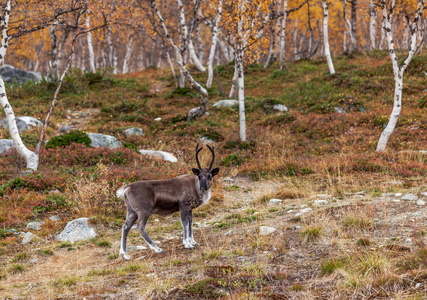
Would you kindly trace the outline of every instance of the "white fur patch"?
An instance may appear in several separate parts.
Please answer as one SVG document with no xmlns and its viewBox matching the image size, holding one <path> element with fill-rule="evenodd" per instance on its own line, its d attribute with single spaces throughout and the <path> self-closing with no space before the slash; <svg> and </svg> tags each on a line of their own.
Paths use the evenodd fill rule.
<svg viewBox="0 0 427 300">
<path fill-rule="evenodd" d="M 127 186 L 123 186 L 119 188 L 116 192 L 117 197 L 120 198 L 124 198 L 125 190 Z"/>
<path fill-rule="evenodd" d="M 200 206 L 204 205 L 210 200 L 211 196 L 211 189 L 209 189 L 209 190 L 203 193 L 202 192 L 202 197 L 201 199 L 202 201 L 200 205 L 202 205 Z"/>
</svg>

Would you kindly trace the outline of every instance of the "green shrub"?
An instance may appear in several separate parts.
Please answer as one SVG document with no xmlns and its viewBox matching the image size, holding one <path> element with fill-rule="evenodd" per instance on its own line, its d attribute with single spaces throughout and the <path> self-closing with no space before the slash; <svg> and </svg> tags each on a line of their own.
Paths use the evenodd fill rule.
<svg viewBox="0 0 427 300">
<path fill-rule="evenodd" d="M 228 155 L 221 164 L 227 167 L 232 166 L 232 165 L 239 166 L 244 163 L 245 160 L 244 159 L 241 155 L 240 153 L 235 153 Z"/>
<path fill-rule="evenodd" d="M 75 131 L 71 131 L 61 136 L 58 136 L 54 137 L 48 141 L 45 147 L 47 149 L 55 149 L 59 147 L 65 147 L 73 143 L 82 144 L 86 145 L 86 147 L 90 147 L 91 141 L 87 134 L 77 130 Z"/>
<path fill-rule="evenodd" d="M 124 148 L 128 148 L 133 150 L 137 153 L 139 153 L 138 151 L 138 147 L 134 144 L 130 142 L 123 142 L 122 144 Z"/>
</svg>

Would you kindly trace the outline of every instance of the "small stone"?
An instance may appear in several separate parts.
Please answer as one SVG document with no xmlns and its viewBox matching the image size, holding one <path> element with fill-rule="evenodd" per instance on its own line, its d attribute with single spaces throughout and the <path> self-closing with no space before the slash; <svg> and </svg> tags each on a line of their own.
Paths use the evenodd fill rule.
<svg viewBox="0 0 427 300">
<path fill-rule="evenodd" d="M 383 193 L 382 195 L 381 193 L 381 197 L 390 197 L 395 195 L 392 193 Z"/>
<path fill-rule="evenodd" d="M 424 206 L 425 205 L 425 201 L 421 200 L 419 200 L 415 203 L 419 206 Z"/>
<path fill-rule="evenodd" d="M 42 226 L 43 222 L 31 222 L 27 224 L 27 228 L 34 230 L 40 230 L 41 228 L 41 224 Z"/>
<path fill-rule="evenodd" d="M 159 241 L 154 241 L 155 244 L 161 244 L 161 242 Z"/>
<path fill-rule="evenodd" d="M 148 247 L 142 246 L 136 246 L 136 250 L 146 250 L 147 248 Z"/>
<path fill-rule="evenodd" d="M 87 117 L 87 113 L 83 112 L 80 114 L 81 119 L 82 118 L 83 118 Z"/>
<path fill-rule="evenodd" d="M 25 245 L 33 241 L 36 236 L 30 232 L 27 232 L 24 236 L 21 244 L 24 245 Z"/>
<path fill-rule="evenodd" d="M 403 196 L 402 199 L 403 200 L 412 201 L 416 201 L 418 200 L 418 196 L 411 194 L 407 194 Z"/>
<path fill-rule="evenodd" d="M 5 230 L 9 233 L 13 233 L 18 231 L 17 230 L 12 228 L 13 229 L 9 229 Z"/>
<path fill-rule="evenodd" d="M 420 216 L 422 214 L 421 211 L 418 211 L 412 214 L 415 216 Z"/>
<path fill-rule="evenodd" d="M 307 207 L 307 204 L 303 204 L 299 207 L 303 208 Z"/>
<path fill-rule="evenodd" d="M 427 197 L 427 192 L 422 192 L 421 195 L 425 197 Z"/>
<path fill-rule="evenodd" d="M 295 216 L 296 217 L 300 216 L 310 211 L 312 211 L 312 209 L 308 207 L 306 208 L 305 208 L 299 211 Z"/>
<path fill-rule="evenodd" d="M 164 151 L 148 150 L 139 150 L 139 153 L 149 156 L 159 158 L 165 161 L 176 163 L 178 160 L 175 156 L 170 153 Z"/>
<path fill-rule="evenodd" d="M 221 108 L 227 107 L 229 108 L 234 106 L 238 104 L 238 101 L 236 100 L 221 100 L 212 105 L 214 106 L 212 107 Z"/>
<path fill-rule="evenodd" d="M 281 112 L 287 112 L 288 110 L 289 109 L 285 106 L 281 104 L 277 104 L 273 106 L 273 109 Z"/>
<path fill-rule="evenodd" d="M 6 154 L 10 150 L 14 148 L 14 144 L 12 139 L 0 139 L 0 154 Z"/>
<path fill-rule="evenodd" d="M 283 201 L 279 199 L 270 199 L 269 204 L 270 205 L 276 205 L 281 203 Z"/>
<path fill-rule="evenodd" d="M 60 219 L 60 218 L 56 216 L 52 216 L 48 218 L 51 219 L 49 220 L 56 222 L 54 221 L 59 221 Z"/>
<path fill-rule="evenodd" d="M 225 177 L 227 178 L 223 178 L 222 181 L 225 182 L 229 183 L 233 183 L 236 181 L 234 179 L 230 177 Z"/>
<path fill-rule="evenodd" d="M 401 197 L 402 195 L 402 193 L 396 193 L 395 196 L 397 197 Z"/>
<path fill-rule="evenodd" d="M 91 147 L 100 148 L 107 147 L 110 149 L 120 148 L 122 147 L 122 143 L 118 141 L 115 137 L 108 135 L 101 134 L 97 133 L 87 133 L 87 136 L 91 139 L 91 143 L 90 145 Z"/>
<path fill-rule="evenodd" d="M 201 137 L 200 140 L 202 143 L 207 144 L 213 144 L 216 142 L 212 140 L 207 137 Z"/>
<path fill-rule="evenodd" d="M 88 240 L 96 237 L 95 230 L 90 226 L 88 222 L 89 218 L 81 218 L 68 222 L 67 224 L 61 233 L 54 238 L 60 241 L 68 241 L 73 242 L 81 240 Z"/>
<path fill-rule="evenodd" d="M 153 220 L 156 222 L 160 222 L 160 220 L 158 219 Z"/>
<path fill-rule="evenodd" d="M 276 231 L 276 228 L 265 226 L 260 226 L 259 230 L 260 234 L 260 235 L 265 236 L 263 235 L 268 235 Z"/>
<path fill-rule="evenodd" d="M 421 283 L 416 283 L 415 286 L 415 288 L 419 288 L 421 285 Z"/>
<path fill-rule="evenodd" d="M 71 129 L 72 127 L 68 125 L 64 125 L 60 127 L 59 130 L 60 133 L 68 133 Z"/>
<path fill-rule="evenodd" d="M 302 227 L 300 226 L 296 225 L 294 226 L 295 230 L 298 230 Z"/>
<path fill-rule="evenodd" d="M 29 261 L 29 262 L 34 264 L 39 262 L 40 261 L 36 258 L 34 258 Z"/>
<path fill-rule="evenodd" d="M 316 206 L 325 205 L 329 203 L 327 200 L 315 200 L 313 204 Z"/>
<path fill-rule="evenodd" d="M 335 112 L 338 112 L 336 113 L 341 114 L 346 113 L 346 112 L 343 108 L 339 107 L 334 107 Z"/>
<path fill-rule="evenodd" d="M 132 250 L 136 250 L 136 247 L 134 246 L 130 246 L 126 247 L 126 249 L 127 251 Z"/>
<path fill-rule="evenodd" d="M 410 238 L 409 238 L 405 241 L 408 243 L 412 243 L 412 239 Z"/>
<path fill-rule="evenodd" d="M 129 128 L 123 131 L 123 134 L 127 137 L 134 135 L 141 136 L 143 135 L 143 130 L 141 128 L 133 127 L 131 128 Z"/>
<path fill-rule="evenodd" d="M 256 216 L 261 214 L 261 213 L 257 211 L 258 212 L 254 212 L 252 216 Z"/>
<path fill-rule="evenodd" d="M 159 117 L 157 118 L 155 118 L 154 121 L 158 121 L 156 122 L 161 121 L 161 118 Z"/>
<path fill-rule="evenodd" d="M 234 230 L 230 230 L 226 232 L 223 236 L 226 236 L 232 233 L 233 231 Z"/>
</svg>

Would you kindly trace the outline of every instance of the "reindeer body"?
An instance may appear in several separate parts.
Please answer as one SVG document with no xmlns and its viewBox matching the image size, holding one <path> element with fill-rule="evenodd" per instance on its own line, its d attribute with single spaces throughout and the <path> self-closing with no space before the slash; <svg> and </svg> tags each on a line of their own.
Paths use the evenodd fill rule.
<svg viewBox="0 0 427 300">
<path fill-rule="evenodd" d="M 164 216 L 179 211 L 184 234 L 183 244 L 185 248 L 192 249 L 198 244 L 193 239 L 192 221 L 192 209 L 205 204 L 209 201 L 211 193 L 212 178 L 219 172 L 218 168 L 211 170 L 214 159 L 214 155 L 213 148 L 207 147 L 212 151 L 213 157 L 210 168 L 201 168 L 197 156 L 198 152 L 203 148 L 196 147 L 196 159 L 199 169 L 193 169 L 194 175 L 184 175 L 170 179 L 160 180 L 151 180 L 135 182 L 117 189 L 117 196 L 124 198 L 127 208 L 127 214 L 126 221 L 122 228 L 122 235 L 120 253 L 126 259 L 131 259 L 126 253 L 126 240 L 129 231 L 138 218 L 137 227 L 144 239 L 153 251 L 157 253 L 163 252 L 151 239 L 145 231 L 145 227 L 148 219 L 151 214 L 156 214 Z"/>
</svg>

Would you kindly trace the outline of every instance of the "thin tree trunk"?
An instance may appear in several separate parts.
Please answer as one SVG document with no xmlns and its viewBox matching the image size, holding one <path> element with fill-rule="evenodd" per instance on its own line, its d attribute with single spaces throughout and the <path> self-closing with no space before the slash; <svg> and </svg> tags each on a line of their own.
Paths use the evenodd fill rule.
<svg viewBox="0 0 427 300">
<path fill-rule="evenodd" d="M 328 20 L 329 16 L 328 7 L 326 0 L 322 0 L 323 6 L 324 17 L 323 20 L 323 27 L 324 47 L 324 52 L 327 62 L 330 73 L 330 74 L 334 74 L 335 72 L 331 56 L 329 47 L 328 32 Z"/>
<path fill-rule="evenodd" d="M 370 14 L 370 22 L 369 26 L 370 40 L 370 48 L 371 50 L 376 49 L 376 29 L 377 17 L 377 13 L 376 6 L 374 0 L 370 0 L 370 4 L 369 8 Z"/>
<path fill-rule="evenodd" d="M 56 33 L 58 22 L 59 21 L 55 21 L 51 26 L 50 30 L 51 44 L 51 50 L 49 53 L 50 59 L 50 63 L 51 75 L 53 79 L 58 80 L 59 78 L 59 72 L 57 62 L 57 56 L 58 58 L 57 52 L 58 46 Z"/>
<path fill-rule="evenodd" d="M 298 18 L 295 18 L 294 23 L 293 41 L 294 49 L 294 58 L 295 60 L 299 60 L 300 58 L 298 54 L 297 39 L 298 25 L 297 27 L 298 22 Z"/>
<path fill-rule="evenodd" d="M 38 165 L 39 161 L 39 156 L 35 153 L 29 150 L 24 144 L 19 134 L 18 128 L 16 122 L 15 116 L 12 108 L 7 98 L 4 81 L 0 75 L 0 103 L 5 113 L 11 137 L 13 141 L 15 147 L 17 151 L 24 159 L 26 163 L 26 168 L 34 171 L 37 170 Z"/>
<path fill-rule="evenodd" d="M 238 70 L 237 61 L 235 64 L 234 73 L 232 81 L 232 85 L 229 94 L 229 98 L 234 98 L 238 89 Z M 237 53 L 236 55 L 236 60 L 237 58 Z"/>
<path fill-rule="evenodd" d="M 175 84 L 175 88 L 178 88 L 178 83 L 175 72 L 173 63 L 170 56 L 168 51 L 167 50 L 165 46 L 165 49 L 167 60 L 170 66 L 172 74 L 173 74 L 173 76 Z"/>
<path fill-rule="evenodd" d="M 238 84 L 239 118 L 239 125 L 240 139 L 242 142 L 246 141 L 246 129 L 245 106 L 244 82 L 243 57 L 243 50 L 241 45 L 238 45 L 236 53 L 236 64 L 238 76 Z"/>
<path fill-rule="evenodd" d="M 96 72 L 95 63 L 95 59 L 92 40 L 92 35 L 89 29 L 90 27 L 90 20 L 89 11 L 86 17 L 86 25 L 87 35 L 86 33 L 87 40 L 88 52 L 89 68 L 90 72 L 94 73 Z"/>
<path fill-rule="evenodd" d="M 281 17 L 278 17 L 276 23 L 276 36 L 275 38 L 276 42 L 276 46 L 275 53 L 274 55 L 276 59 L 279 55 L 280 51 L 280 40 L 281 34 L 280 30 L 281 26 Z M 280 13 L 281 9 L 281 4 L 282 0 L 278 0 L 277 3 L 277 12 Z"/>
<path fill-rule="evenodd" d="M 274 55 L 275 51 L 275 44 L 276 44 L 274 28 L 272 27 L 271 26 L 270 42 L 269 53 L 266 61 L 264 65 L 264 68 L 268 68 L 274 61 L 275 59 Z"/>
<path fill-rule="evenodd" d="M 7 50 L 9 46 L 9 42 L 10 38 L 8 35 L 8 25 L 11 9 L 11 2 L 12 1 L 8 0 L 5 7 L 3 11 L 3 15 L 0 21 L 0 26 L 2 30 L 2 36 L 0 48 L 0 66 L 4 64 L 4 61 Z"/>
<path fill-rule="evenodd" d="M 357 22 L 357 0 L 351 0 L 351 42 L 351 46 L 350 48 L 352 52 L 350 54 L 357 50 L 357 40 L 356 36 Z"/>
<path fill-rule="evenodd" d="M 123 64 L 123 69 L 122 73 L 125 74 L 129 72 L 129 64 L 133 50 L 133 36 L 131 36 L 127 44 L 126 48 L 126 52 Z"/>
<path fill-rule="evenodd" d="M 218 40 L 218 26 L 221 20 L 222 14 L 222 12 L 223 0 L 219 0 L 216 19 L 212 29 L 212 43 L 209 55 L 207 64 L 208 68 L 208 77 L 206 86 L 211 89 L 213 78 L 213 62 L 216 50 L 216 48 Z"/>
<path fill-rule="evenodd" d="M 284 0 L 283 7 L 283 14 L 281 30 L 280 39 L 280 53 L 279 58 L 280 64 L 280 68 L 282 71 L 285 67 L 285 61 L 284 57 L 285 47 L 285 32 L 286 28 L 287 10 L 288 0 Z"/>
<path fill-rule="evenodd" d="M 389 52 L 392 63 L 395 82 L 394 101 L 394 105 L 389 121 L 378 142 L 376 151 L 381 152 L 385 151 L 387 143 L 391 135 L 394 131 L 397 122 L 400 115 L 402 104 L 403 76 L 405 71 L 408 66 L 420 43 L 421 42 L 417 41 L 420 22 L 422 18 L 424 4 L 424 0 L 418 0 L 418 6 L 416 15 L 412 24 L 410 40 L 411 40 L 409 52 L 404 62 L 400 65 L 394 49 L 394 37 L 392 31 L 393 10 L 394 6 L 393 4 L 390 13 L 387 10 L 386 0 L 381 0 L 381 3 L 383 11 L 383 23 L 388 45 Z"/>
<path fill-rule="evenodd" d="M 230 62 L 232 60 L 227 47 L 225 43 L 220 39 L 218 37 L 218 44 L 224 57 L 226 61 L 226 62 Z"/>
</svg>

